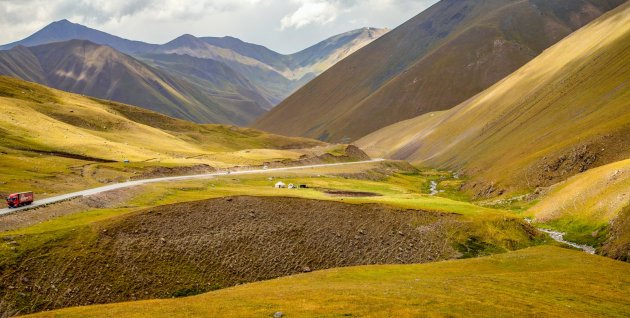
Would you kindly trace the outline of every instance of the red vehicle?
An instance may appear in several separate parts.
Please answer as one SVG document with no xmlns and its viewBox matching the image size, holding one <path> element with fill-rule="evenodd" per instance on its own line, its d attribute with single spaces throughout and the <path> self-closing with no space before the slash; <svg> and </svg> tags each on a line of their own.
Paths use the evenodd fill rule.
<svg viewBox="0 0 630 318">
<path fill-rule="evenodd" d="M 18 193 L 10 194 L 6 199 L 9 208 L 15 208 L 26 205 L 30 205 L 33 202 L 34 198 L 33 192 L 20 192 L 22 193 Z"/>
</svg>

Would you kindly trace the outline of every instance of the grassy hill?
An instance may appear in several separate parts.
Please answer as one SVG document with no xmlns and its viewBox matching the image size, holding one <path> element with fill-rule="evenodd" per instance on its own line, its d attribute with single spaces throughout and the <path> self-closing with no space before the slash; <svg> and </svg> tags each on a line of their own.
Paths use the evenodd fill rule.
<svg viewBox="0 0 630 318">
<path fill-rule="evenodd" d="M 624 317 L 630 309 L 629 299 L 630 264 L 555 247 L 538 247 L 483 258 L 442 262 L 419 265 L 366 266 L 328 270 L 240 286 L 182 299 L 155 300 L 73 308 L 36 314 L 28 317 L 109 317 L 113 316 L 142 317 L 220 316 L 229 317 L 252 317 L 271 316 L 278 311 L 289 317 L 353 316 L 370 317 L 394 316 L 399 317 L 432 316 L 471 317 L 504 317 L 527 316 L 564 317 Z"/>
<path fill-rule="evenodd" d="M 420 164 L 458 171 L 470 177 L 466 190 L 480 196 L 494 196 L 507 193 L 532 192 L 537 188 L 549 186 L 591 168 L 630 158 L 630 114 L 627 109 L 630 96 L 627 80 L 630 75 L 630 4 L 625 4 L 568 37 L 499 83 L 451 110 L 429 114 L 395 124 L 362 138 L 357 144 L 373 155 L 404 159 Z"/>
<path fill-rule="evenodd" d="M 255 122 L 252 127 L 286 135 L 305 136 L 330 141 L 337 141 L 347 138 L 353 140 L 391 124 L 433 111 L 449 109 L 482 91 L 516 70 L 562 38 L 624 1 L 583 0 L 521 1 L 490 0 L 459 1 L 443 0 L 336 65 L 288 98 L 280 105 Z"/>
<path fill-rule="evenodd" d="M 221 125 L 200 125 L 172 118 L 140 108 L 63 92 L 8 77 L 0 76 L 0 104 L 4 113 L 0 120 L 0 169 L 2 177 L 0 191 L 13 191 L 19 188 L 29 187 L 41 194 L 53 189 L 62 192 L 71 188 L 84 186 L 86 182 L 92 185 L 112 181 L 113 176 L 130 177 L 134 171 L 153 166 L 165 166 L 170 167 L 207 165 L 218 167 L 252 164 L 261 164 L 266 161 L 289 159 L 296 160 L 306 153 L 291 149 L 314 147 L 323 144 L 313 140 L 290 138 L 269 134 L 254 130 Z M 110 172 L 102 176 L 90 169 L 100 167 Z M 122 164 L 123 160 L 131 160 L 131 165 Z"/>
</svg>

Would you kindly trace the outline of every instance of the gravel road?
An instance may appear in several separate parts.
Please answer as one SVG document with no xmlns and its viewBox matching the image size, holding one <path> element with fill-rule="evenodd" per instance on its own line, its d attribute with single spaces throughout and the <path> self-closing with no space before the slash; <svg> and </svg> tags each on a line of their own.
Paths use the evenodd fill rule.
<svg viewBox="0 0 630 318">
<path fill-rule="evenodd" d="M 39 200 L 36 200 L 29 206 L 13 209 L 6 208 L 0 210 L 0 216 L 30 209 L 79 197 L 92 195 L 118 189 L 159 182 L 175 181 L 195 179 L 204 179 L 227 175 L 227 172 L 215 172 L 215 173 L 157 178 L 137 180 L 113 184 L 96 188 L 74 192 Z M 367 163 L 384 161 L 384 159 L 375 159 L 365 161 L 323 164 L 310 165 L 302 166 L 251 170 L 246 170 L 231 172 L 228 175 L 235 175 L 258 174 L 281 171 L 287 171 L 339 166 L 350 165 L 354 165 Z"/>
</svg>

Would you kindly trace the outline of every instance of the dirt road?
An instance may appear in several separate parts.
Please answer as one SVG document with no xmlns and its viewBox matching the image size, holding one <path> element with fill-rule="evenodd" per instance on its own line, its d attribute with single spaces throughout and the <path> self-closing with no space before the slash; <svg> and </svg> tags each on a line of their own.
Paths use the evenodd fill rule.
<svg viewBox="0 0 630 318">
<path fill-rule="evenodd" d="M 83 196 L 88 196 L 118 189 L 141 185 L 151 183 L 161 182 L 211 178 L 228 174 L 225 172 L 219 172 L 204 174 L 157 178 L 137 180 L 113 184 L 96 188 L 85 190 L 75 192 L 43 199 L 34 201 L 32 205 L 14 209 L 5 208 L 0 210 L 0 216 L 26 210 Z M 310 165 L 293 167 L 250 170 L 246 170 L 230 172 L 230 175 L 258 174 L 281 171 L 286 171 L 327 167 L 362 164 L 372 162 L 377 162 L 384 161 L 384 159 L 372 159 L 372 160 L 352 162 Z"/>
</svg>

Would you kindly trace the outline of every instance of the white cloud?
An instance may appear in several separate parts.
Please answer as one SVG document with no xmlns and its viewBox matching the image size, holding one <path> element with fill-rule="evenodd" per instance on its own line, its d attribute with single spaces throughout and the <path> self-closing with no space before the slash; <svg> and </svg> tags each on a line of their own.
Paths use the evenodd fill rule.
<svg viewBox="0 0 630 318">
<path fill-rule="evenodd" d="M 308 0 L 301 0 L 299 1 L 292 1 L 300 3 L 299 8 L 294 12 L 283 17 L 281 21 L 281 29 L 294 28 L 298 29 L 310 24 L 316 23 L 323 25 L 334 21 L 337 17 L 339 9 L 338 5 L 336 3 L 332 3 L 328 1 Z"/>
</svg>

